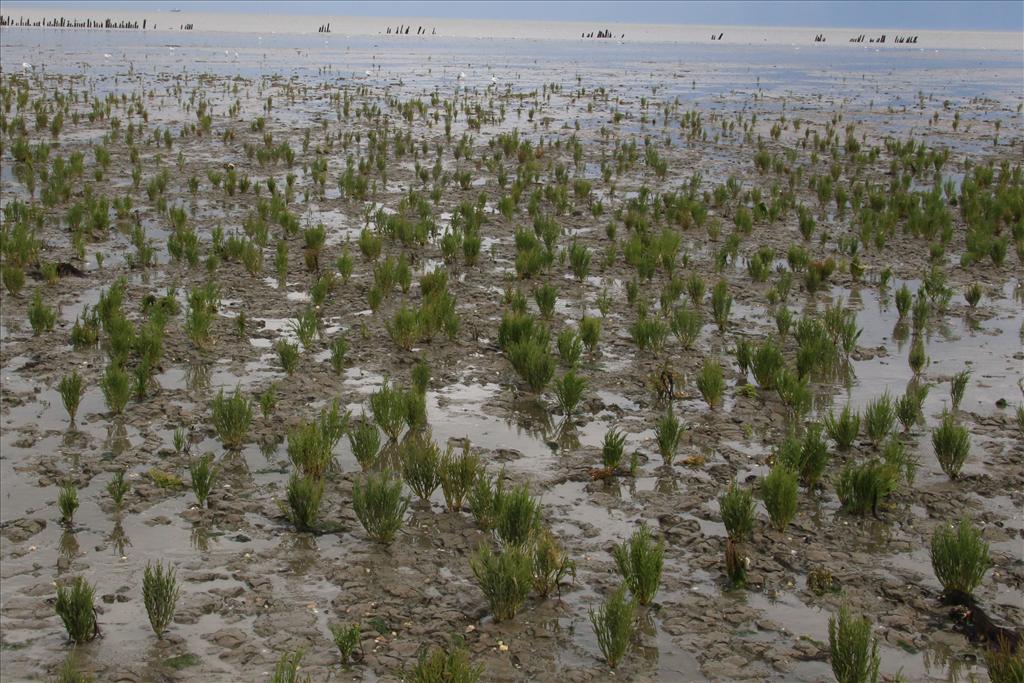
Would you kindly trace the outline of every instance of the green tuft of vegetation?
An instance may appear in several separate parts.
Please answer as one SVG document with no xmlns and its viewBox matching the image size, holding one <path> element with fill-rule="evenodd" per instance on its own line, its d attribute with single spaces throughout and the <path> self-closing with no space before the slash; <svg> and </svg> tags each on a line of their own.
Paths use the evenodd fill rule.
<svg viewBox="0 0 1024 683">
<path fill-rule="evenodd" d="M 612 553 L 620 573 L 635 599 L 642 605 L 651 604 L 659 588 L 663 565 L 665 544 L 664 539 L 655 542 L 648 526 L 644 522 L 627 541 L 614 547 Z"/>
<path fill-rule="evenodd" d="M 602 654 L 609 667 L 613 669 L 617 667 L 630 647 L 636 632 L 635 616 L 635 601 L 625 599 L 626 586 L 622 585 L 612 593 L 600 607 L 589 610 L 589 617 Z"/>
<path fill-rule="evenodd" d="M 930 557 L 934 573 L 942 586 L 947 597 L 953 600 L 962 602 L 970 599 L 974 591 L 981 583 L 985 574 L 991 566 L 988 543 L 984 541 L 981 531 L 976 529 L 968 519 L 962 519 L 957 525 L 943 524 L 936 528 L 932 536 L 930 546 Z"/>
<path fill-rule="evenodd" d="M 390 544 L 394 539 L 395 535 L 404 523 L 404 516 L 409 504 L 408 498 L 402 496 L 402 482 L 385 472 L 365 476 L 362 481 L 356 481 L 353 486 L 353 506 L 357 517 L 371 539 L 382 544 Z"/>
<path fill-rule="evenodd" d="M 832 669 L 838 683 L 877 683 L 880 663 L 877 640 L 873 635 L 870 621 L 864 617 L 858 618 L 853 616 L 846 605 L 842 605 L 837 616 L 830 617 L 828 631 Z"/>
<path fill-rule="evenodd" d="M 514 618 L 526 600 L 533 585 L 533 560 L 527 549 L 520 546 L 508 546 L 499 552 L 495 552 L 485 545 L 481 545 L 470 561 L 470 565 L 477 582 L 486 598 L 496 621 L 500 622 Z"/>
<path fill-rule="evenodd" d="M 94 588 L 81 576 L 75 578 L 68 584 L 58 585 L 55 609 L 63 624 L 71 641 L 77 645 L 85 643 L 96 637 L 99 633 L 94 604 Z"/>
<path fill-rule="evenodd" d="M 946 412 L 942 417 L 940 424 L 932 433 L 932 444 L 937 459 L 943 471 L 951 479 L 957 479 L 970 451 L 970 437 L 967 428 L 956 423 L 954 416 Z"/>
<path fill-rule="evenodd" d="M 159 639 L 163 639 L 163 634 L 173 619 L 180 593 L 174 568 L 169 564 L 165 566 L 159 561 L 155 565 L 148 563 L 144 571 L 143 584 L 143 593 L 144 603 L 152 629 Z"/>
</svg>

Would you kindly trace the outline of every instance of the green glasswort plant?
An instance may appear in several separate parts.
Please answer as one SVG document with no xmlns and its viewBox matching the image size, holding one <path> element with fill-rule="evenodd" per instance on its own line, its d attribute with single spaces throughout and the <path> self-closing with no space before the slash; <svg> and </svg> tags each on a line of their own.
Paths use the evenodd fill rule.
<svg viewBox="0 0 1024 683">
<path fill-rule="evenodd" d="M 481 545 L 470 561 L 471 570 L 487 600 L 496 621 L 500 622 L 514 618 L 528 596 L 533 584 L 533 560 L 527 549 L 516 546 L 507 547 L 496 553 L 485 545 Z"/>
<path fill-rule="evenodd" d="M 882 499 L 896 488 L 900 473 L 887 463 L 874 459 L 859 463 L 847 463 L 841 471 L 835 483 L 836 492 L 844 510 L 854 514 L 864 516 L 870 511 L 877 516 L 877 508 Z"/>
<path fill-rule="evenodd" d="M 943 524 L 936 528 L 932 535 L 930 547 L 930 557 L 934 573 L 943 587 L 945 596 L 950 602 L 968 604 L 975 589 L 980 585 L 985 574 L 991 565 L 988 546 L 979 530 L 975 529 L 969 519 L 962 519 L 956 526 Z"/>
<path fill-rule="evenodd" d="M 412 433 L 405 438 L 399 447 L 399 459 L 402 477 L 411 490 L 423 501 L 427 501 L 440 484 L 440 466 L 443 458 L 440 450 L 428 433 Z M 450 457 L 450 447 L 445 456 Z"/>
<path fill-rule="evenodd" d="M 732 296 L 728 291 L 728 283 L 724 280 L 720 280 L 716 284 L 712 291 L 711 301 L 714 320 L 720 331 L 724 333 L 728 325 L 728 320 L 733 300 Z"/>
<path fill-rule="evenodd" d="M 848 403 L 838 417 L 832 411 L 824 417 L 823 423 L 827 434 L 833 440 L 840 451 L 848 451 L 855 442 L 860 430 L 861 418 L 859 411 L 852 411 Z"/>
<path fill-rule="evenodd" d="M 628 650 L 635 634 L 635 601 L 626 599 L 626 586 L 622 585 L 612 593 L 600 607 L 589 610 L 589 617 L 597 639 L 600 650 L 610 668 L 616 668 Z"/>
<path fill-rule="evenodd" d="M 114 415 L 122 415 L 131 395 L 130 377 L 117 363 L 111 363 L 107 368 L 100 382 L 100 386 L 106 405 Z"/>
<path fill-rule="evenodd" d="M 816 485 L 824 473 L 830 458 L 827 444 L 822 437 L 822 426 L 813 423 L 806 426 L 802 440 L 791 433 L 786 436 L 776 452 L 776 461 L 797 472 L 803 485 L 810 488 Z"/>
<path fill-rule="evenodd" d="M 602 444 L 602 463 L 604 467 L 608 472 L 613 473 L 620 467 L 622 460 L 626 435 L 612 427 L 605 434 Z"/>
<path fill-rule="evenodd" d="M 719 502 L 722 517 L 728 536 L 736 542 L 741 543 L 750 539 L 752 535 L 754 523 L 754 506 L 752 494 L 748 489 L 738 487 L 734 480 L 725 494 L 720 497 Z"/>
<path fill-rule="evenodd" d="M 552 591 L 558 590 L 563 579 L 570 575 L 575 579 L 576 574 L 575 564 L 568 556 L 549 530 L 545 529 L 537 533 L 531 548 L 533 569 L 533 588 L 542 599 L 547 598 Z"/>
<path fill-rule="evenodd" d="M 285 500 L 279 503 L 283 513 L 294 525 L 298 531 L 312 531 L 316 529 L 319 515 L 319 510 L 324 487 L 323 481 L 293 473 L 289 479 Z"/>
<path fill-rule="evenodd" d="M 274 347 L 277 354 L 283 370 L 291 377 L 298 365 L 300 358 L 300 353 L 297 345 L 286 340 L 280 340 L 275 343 Z"/>
<path fill-rule="evenodd" d="M 333 641 L 339 652 L 342 664 L 346 665 L 353 661 L 353 657 L 356 647 L 361 644 L 361 630 L 358 624 L 349 625 L 335 624 L 330 624 L 329 627 Z"/>
<path fill-rule="evenodd" d="M 68 584 L 58 585 L 55 609 L 63 624 L 70 640 L 76 644 L 81 644 L 89 641 L 96 637 L 99 633 L 94 604 L 94 588 L 81 576 L 75 578 Z"/>
<path fill-rule="evenodd" d="M 670 404 L 666 412 L 656 423 L 655 431 L 659 452 L 664 461 L 665 465 L 671 467 L 682 435 L 682 427 L 675 415 Z"/>
<path fill-rule="evenodd" d="M 79 502 L 76 488 L 74 482 L 69 481 L 59 487 L 57 501 L 62 523 L 69 526 L 73 524 L 73 517 L 75 512 L 79 506 Z"/>
<path fill-rule="evenodd" d="M 571 417 L 581 400 L 587 385 L 586 379 L 578 376 L 574 371 L 570 370 L 558 380 L 554 382 L 554 390 L 559 406 L 567 418 Z"/>
<path fill-rule="evenodd" d="M 115 509 L 120 510 L 123 506 L 124 497 L 129 490 L 129 486 L 125 480 L 125 472 L 122 468 L 116 471 L 111 480 L 107 485 L 106 489 L 114 503 Z"/>
<path fill-rule="evenodd" d="M 213 487 L 216 474 L 216 468 L 214 464 L 214 455 L 211 451 L 190 462 L 189 467 L 191 482 L 191 487 L 195 495 L 200 508 L 206 507 L 209 494 Z"/>
<path fill-rule="evenodd" d="M 353 506 L 357 517 L 371 539 L 382 544 L 390 544 L 404 521 L 404 516 L 410 500 L 402 495 L 402 482 L 386 473 L 369 474 L 361 481 L 356 481 L 353 486 Z"/>
<path fill-rule="evenodd" d="M 614 547 L 612 553 L 619 571 L 632 594 L 641 605 L 651 604 L 659 588 L 663 565 L 665 544 L 664 539 L 654 542 L 650 529 L 646 524 L 642 524 L 627 541 Z"/>
<path fill-rule="evenodd" d="M 951 390 L 951 398 L 953 411 L 957 411 L 961 403 L 970 378 L 970 370 L 964 370 L 953 375 L 950 380 Z"/>
<path fill-rule="evenodd" d="M 364 418 L 357 421 L 349 431 L 348 436 L 353 454 L 364 471 L 368 470 L 375 464 L 380 447 L 380 432 L 377 426 L 370 420 Z"/>
<path fill-rule="evenodd" d="M 271 683 L 310 683 L 310 677 L 300 678 L 298 673 L 301 660 L 305 652 L 301 649 L 293 653 L 288 651 L 282 654 L 277 663 L 271 677 Z"/>
<path fill-rule="evenodd" d="M 174 568 L 169 564 L 165 567 L 160 561 L 153 565 L 148 562 L 144 571 L 143 584 L 143 593 L 144 603 L 151 626 L 158 638 L 162 639 L 165 631 L 173 619 L 180 593 Z"/>
<path fill-rule="evenodd" d="M 897 418 L 893 401 L 887 390 L 881 397 L 869 401 L 865 409 L 864 420 L 866 435 L 877 448 L 889 435 L 893 430 Z"/>
<path fill-rule="evenodd" d="M 720 405 L 724 393 L 725 385 L 722 368 L 716 359 L 706 358 L 697 379 L 697 387 L 709 407 L 713 409 Z"/>
<path fill-rule="evenodd" d="M 73 371 L 70 375 L 66 375 L 61 379 L 58 388 L 64 406 L 68 414 L 71 425 L 75 424 L 76 415 L 85 389 L 83 381 L 77 371 Z"/>
<path fill-rule="evenodd" d="M 469 653 L 461 642 L 455 641 L 449 649 L 433 648 L 421 652 L 416 664 L 411 670 L 405 673 L 405 680 L 411 683 L 478 683 L 484 669 L 483 665 L 471 665 L 469 658 Z"/>
<path fill-rule="evenodd" d="M 242 395 L 240 388 L 236 387 L 235 391 L 230 397 L 226 397 L 222 388 L 211 404 L 212 418 L 213 425 L 225 448 L 232 450 L 240 449 L 246 438 L 252 419 L 252 407 L 249 399 Z"/>
<path fill-rule="evenodd" d="M 776 464 L 767 476 L 761 481 L 760 492 L 774 528 L 778 531 L 784 531 L 795 516 L 797 511 L 799 494 L 798 485 L 798 474 L 783 464 Z"/>
<path fill-rule="evenodd" d="M 966 427 L 957 424 L 952 414 L 946 412 L 942 417 L 940 424 L 932 433 L 932 443 L 936 457 L 943 471 L 951 479 L 957 479 L 961 470 L 969 454 L 970 448 L 970 440 L 969 433 Z"/>
<path fill-rule="evenodd" d="M 57 315 L 54 309 L 43 302 L 41 290 L 36 290 L 31 303 L 28 309 L 28 317 L 34 336 L 38 336 L 44 332 L 48 332 L 53 329 L 57 319 Z"/>
<path fill-rule="evenodd" d="M 846 606 L 842 605 L 837 616 L 830 616 L 828 630 L 832 669 L 838 683 L 877 683 L 880 661 L 877 641 L 873 635 L 870 621 L 866 618 L 855 618 Z"/>
<path fill-rule="evenodd" d="M 330 363 L 332 368 L 335 373 L 340 375 L 344 371 L 348 349 L 348 344 L 347 339 L 343 336 L 336 336 L 331 342 L 329 347 L 330 353 Z"/>
<path fill-rule="evenodd" d="M 505 547 L 524 547 L 531 542 L 535 533 L 541 526 L 541 512 L 539 502 L 531 496 L 527 484 L 514 487 L 509 491 L 501 491 L 495 503 L 495 530 L 499 539 Z"/>
<path fill-rule="evenodd" d="M 467 439 L 460 455 L 454 455 L 450 448 L 441 460 L 439 471 L 441 488 L 449 511 L 461 511 L 466 498 L 475 482 L 483 470 L 479 456 L 471 452 Z"/>
<path fill-rule="evenodd" d="M 405 423 L 407 412 L 407 404 L 402 390 L 385 381 L 379 390 L 371 395 L 370 400 L 371 411 L 377 424 L 389 437 L 392 441 L 396 441 Z"/>
</svg>

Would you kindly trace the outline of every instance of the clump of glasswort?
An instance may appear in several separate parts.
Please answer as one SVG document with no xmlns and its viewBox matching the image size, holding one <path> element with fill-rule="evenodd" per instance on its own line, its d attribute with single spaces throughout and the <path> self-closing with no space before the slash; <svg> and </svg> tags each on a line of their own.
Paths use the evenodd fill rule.
<svg viewBox="0 0 1024 683">
<path fill-rule="evenodd" d="M 932 433 L 932 442 L 936 457 L 942 469 L 951 480 L 957 478 L 969 454 L 970 448 L 970 438 L 967 428 L 957 424 L 952 414 L 946 412 L 943 416 L 939 426 Z"/>
<path fill-rule="evenodd" d="M 100 381 L 100 385 L 107 407 L 116 415 L 123 414 L 131 395 L 130 377 L 117 363 L 110 363 Z"/>
<path fill-rule="evenodd" d="M 682 428 L 681 424 L 674 414 L 670 404 L 667 411 L 656 423 L 655 431 L 659 452 L 666 465 L 671 467 L 682 435 Z"/>
<path fill-rule="evenodd" d="M 613 474 L 621 465 L 626 435 L 612 427 L 605 434 L 602 444 L 602 463 L 606 471 Z"/>
<path fill-rule="evenodd" d="M 213 463 L 214 459 L 214 454 L 209 452 L 189 463 L 189 467 L 191 479 L 191 486 L 200 508 L 206 507 L 208 497 L 213 487 L 216 473 L 216 468 Z"/>
<path fill-rule="evenodd" d="M 880 661 L 877 641 L 872 634 L 871 623 L 867 618 L 856 618 L 850 612 L 847 606 L 843 605 L 837 616 L 830 617 L 828 630 L 832 669 L 838 683 L 877 683 Z"/>
<path fill-rule="evenodd" d="M 404 516 L 410 500 L 402 495 L 402 481 L 384 473 L 366 475 L 362 482 L 356 481 L 353 487 L 353 506 L 357 517 L 371 539 L 382 544 L 390 544 L 404 521 Z"/>
<path fill-rule="evenodd" d="M 354 426 L 349 430 L 348 436 L 353 454 L 364 471 L 368 470 L 375 464 L 380 447 L 380 433 L 378 427 L 371 421 L 364 418 L 356 422 Z"/>
<path fill-rule="evenodd" d="M 64 406 L 68 414 L 71 425 L 75 425 L 75 420 L 79 405 L 85 389 L 83 380 L 76 370 L 69 375 L 64 376 L 59 383 L 58 388 Z"/>
<path fill-rule="evenodd" d="M 331 632 L 333 641 L 338 649 L 343 665 L 346 665 L 353 661 L 353 657 L 356 647 L 360 645 L 361 641 L 361 630 L 358 624 L 353 625 L 331 624 L 329 627 Z"/>
<path fill-rule="evenodd" d="M 483 665 L 471 665 L 469 658 L 469 653 L 460 641 L 455 641 L 448 649 L 432 648 L 421 653 L 414 668 L 405 674 L 405 679 L 411 683 L 476 683 L 480 678 L 484 669 Z"/>
<path fill-rule="evenodd" d="M 829 438 L 836 442 L 837 448 L 842 451 L 848 451 L 855 442 L 860 430 L 861 418 L 859 411 L 852 411 L 848 403 L 838 417 L 832 411 L 824 417 L 824 426 Z"/>
<path fill-rule="evenodd" d="M 439 448 L 428 433 L 414 433 L 407 436 L 399 446 L 399 459 L 402 477 L 411 490 L 423 501 L 428 501 L 441 482 L 440 471 L 442 456 Z M 444 457 L 451 457 L 450 446 Z"/>
<path fill-rule="evenodd" d="M 725 385 L 722 368 L 719 362 L 715 359 L 708 358 L 705 361 L 697 378 L 697 386 L 702 396 L 710 408 L 714 409 L 720 405 L 724 393 Z"/>
<path fill-rule="evenodd" d="M 659 588 L 664 558 L 664 539 L 654 542 L 650 529 L 646 524 L 642 524 L 627 541 L 614 547 L 612 553 L 619 571 L 632 594 L 641 605 L 651 604 Z"/>
<path fill-rule="evenodd" d="M 738 543 L 749 540 L 752 535 L 754 523 L 754 506 L 752 494 L 748 489 L 738 487 L 733 481 L 726 493 L 721 496 L 719 503 L 723 520 L 728 536 Z"/>
<path fill-rule="evenodd" d="M 310 683 L 310 677 L 300 678 L 298 673 L 301 660 L 305 652 L 301 649 L 293 653 L 291 652 L 284 652 L 279 659 L 271 678 L 271 683 Z"/>
<path fill-rule="evenodd" d="M 440 483 L 448 510 L 453 512 L 461 510 L 463 504 L 473 485 L 483 470 L 479 456 L 471 452 L 468 439 L 460 455 L 454 455 L 450 448 L 442 459 L 439 467 Z"/>
<path fill-rule="evenodd" d="M 539 502 L 531 496 L 527 484 L 522 484 L 507 492 L 502 489 L 497 495 L 495 501 L 495 530 L 500 541 L 507 547 L 524 547 L 532 540 L 534 533 L 541 527 L 541 514 Z"/>
<path fill-rule="evenodd" d="M 533 575 L 533 586 L 538 595 L 543 599 L 548 597 L 552 591 L 558 590 L 563 579 L 570 574 L 575 580 L 576 572 L 575 563 L 569 558 L 550 531 L 545 529 L 536 534 L 532 547 Z"/>
<path fill-rule="evenodd" d="M 587 384 L 585 379 L 576 375 L 575 371 L 570 370 L 561 378 L 554 383 L 554 390 L 559 406 L 566 417 L 571 417 L 581 400 Z"/>
<path fill-rule="evenodd" d="M 94 588 L 82 577 L 77 577 L 68 584 L 58 586 L 55 608 L 57 614 L 61 619 L 70 640 L 76 644 L 81 644 L 89 641 L 96 637 L 99 633 L 94 606 Z"/>
<path fill-rule="evenodd" d="M 635 600 L 626 600 L 626 586 L 622 585 L 608 597 L 605 603 L 596 609 L 589 609 L 589 617 L 597 639 L 600 650 L 610 668 L 616 668 L 628 650 L 633 639 L 636 628 L 634 619 L 635 611 Z"/>
<path fill-rule="evenodd" d="M 152 629 L 158 638 L 162 639 L 164 631 L 173 619 L 180 593 L 176 578 L 176 572 L 169 564 L 165 567 L 162 563 L 158 562 L 154 566 L 148 563 L 144 571 L 143 586 L 143 592 L 144 602 Z"/>
<path fill-rule="evenodd" d="M 76 488 L 74 482 L 69 481 L 61 486 L 58 491 L 58 506 L 61 516 L 62 523 L 69 526 L 73 524 L 73 515 L 79 506 L 79 502 Z"/>
<path fill-rule="evenodd" d="M 124 497 L 129 490 L 129 486 L 125 480 L 125 470 L 116 471 L 111 480 L 107 485 L 106 489 L 114 503 L 116 509 L 120 511 L 123 506 Z"/>
<path fill-rule="evenodd" d="M 370 404 L 372 413 L 376 422 L 392 441 L 395 441 L 401 432 L 407 416 L 407 405 L 403 390 L 392 386 L 389 382 L 385 381 L 381 388 L 370 396 Z"/>
<path fill-rule="evenodd" d="M 894 405 L 890 395 L 887 390 L 881 397 L 869 401 L 866 407 L 864 416 L 865 430 L 869 439 L 877 447 L 886 439 L 893 429 L 897 418 Z"/>
<path fill-rule="evenodd" d="M 514 618 L 528 596 L 533 584 L 533 560 L 526 548 L 515 546 L 509 546 L 496 553 L 482 544 L 470 561 L 472 571 L 491 608 L 495 621 L 503 621 Z"/>
<path fill-rule="evenodd" d="M 240 449 L 246 438 L 252 419 L 252 407 L 249 399 L 242 395 L 240 388 L 236 387 L 235 391 L 230 397 L 226 397 L 222 388 L 211 404 L 213 425 L 224 446 L 230 450 Z"/>
<path fill-rule="evenodd" d="M 798 503 L 799 490 L 797 473 L 784 464 L 778 462 L 761 482 L 760 491 L 773 526 L 778 531 L 783 531 L 796 515 Z"/>
<path fill-rule="evenodd" d="M 944 524 L 935 529 L 931 540 L 930 549 L 931 562 L 936 576 L 942 585 L 947 599 L 953 602 L 967 602 L 991 565 L 988 545 L 983 539 L 981 532 L 973 527 L 969 520 L 963 519 L 955 526 Z"/>
<path fill-rule="evenodd" d="M 290 477 L 286 494 L 286 500 L 279 503 L 283 513 L 295 526 L 298 531 L 312 531 L 316 528 L 324 485 L 322 480 L 293 473 Z"/>
<path fill-rule="evenodd" d="M 970 370 L 964 370 L 957 373 L 950 379 L 951 389 L 951 398 L 953 411 L 958 410 L 961 403 L 970 378 Z"/>
</svg>

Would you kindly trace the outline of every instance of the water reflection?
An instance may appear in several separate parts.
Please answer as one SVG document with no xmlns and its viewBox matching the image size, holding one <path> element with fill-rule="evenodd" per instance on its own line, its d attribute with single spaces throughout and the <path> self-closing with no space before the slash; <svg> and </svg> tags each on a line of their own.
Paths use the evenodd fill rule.
<svg viewBox="0 0 1024 683">
<path fill-rule="evenodd" d="M 66 529 L 62 534 L 59 540 L 58 547 L 58 573 L 62 573 L 61 567 L 70 568 L 70 564 L 73 559 L 79 555 L 80 549 L 75 533 L 72 529 Z"/>
<path fill-rule="evenodd" d="M 110 543 L 119 557 L 126 557 L 126 548 L 131 546 L 132 544 L 124 529 L 120 516 L 115 522 L 113 529 L 106 539 Z"/>
<path fill-rule="evenodd" d="M 104 448 L 115 456 L 120 456 L 131 448 L 131 442 L 128 437 L 127 426 L 120 420 L 115 420 L 108 426 Z"/>
<path fill-rule="evenodd" d="M 204 523 L 193 524 L 190 534 L 190 544 L 192 548 L 204 553 L 209 551 L 210 541 L 214 537 L 208 525 Z"/>
</svg>

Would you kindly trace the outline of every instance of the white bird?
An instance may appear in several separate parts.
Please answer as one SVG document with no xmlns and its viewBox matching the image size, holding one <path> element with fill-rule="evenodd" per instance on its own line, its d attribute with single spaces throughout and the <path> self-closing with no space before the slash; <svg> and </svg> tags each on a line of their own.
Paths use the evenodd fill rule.
<svg viewBox="0 0 1024 683">
<path fill-rule="evenodd" d="M 460 72 L 459 77 L 458 75 L 458 80 L 462 80 L 466 78 L 466 76 L 464 72 Z"/>
<path fill-rule="evenodd" d="M 498 79 L 494 76 L 492 76 L 491 79 L 492 84 L 495 83 L 497 83 Z"/>
<path fill-rule="evenodd" d="M 170 46 L 169 49 L 171 51 L 175 51 L 176 48 L 172 46 Z"/>
<path fill-rule="evenodd" d="M 112 55 L 108 53 L 104 53 L 103 57 L 104 56 L 107 59 L 111 59 L 112 57 Z"/>
<path fill-rule="evenodd" d="M 32 68 L 32 65 L 26 62 L 23 62 L 22 65 L 23 70 L 27 70 Z"/>
<path fill-rule="evenodd" d="M 234 57 L 237 59 L 239 56 L 239 54 L 236 50 L 234 53 Z"/>
<path fill-rule="evenodd" d="M 230 55 L 228 50 L 224 50 L 225 57 L 226 56 Z"/>
<path fill-rule="evenodd" d="M 365 76 L 368 77 L 370 77 L 371 76 L 371 72 L 368 70 L 365 71 Z"/>
</svg>

